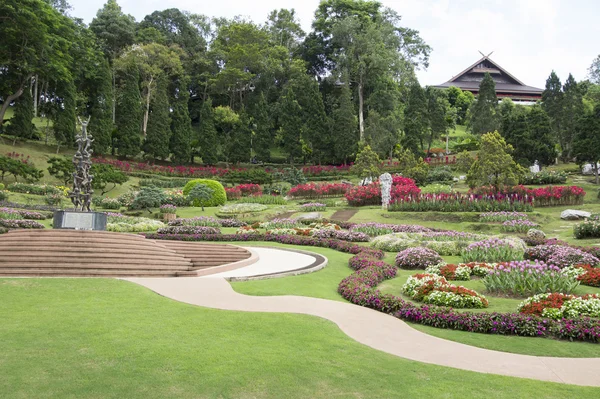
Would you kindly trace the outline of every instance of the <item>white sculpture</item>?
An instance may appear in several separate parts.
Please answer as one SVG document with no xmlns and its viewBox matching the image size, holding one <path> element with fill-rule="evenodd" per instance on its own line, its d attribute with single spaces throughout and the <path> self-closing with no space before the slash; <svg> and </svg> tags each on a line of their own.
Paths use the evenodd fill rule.
<svg viewBox="0 0 600 399">
<path fill-rule="evenodd" d="M 533 163 L 535 164 L 529 168 L 531 173 L 539 173 L 540 171 L 540 169 L 538 161 L 537 160 Z"/>
<path fill-rule="evenodd" d="M 383 173 L 379 178 L 381 188 L 382 204 L 382 209 L 387 209 L 389 205 L 391 197 L 391 189 L 393 180 L 391 175 L 388 173 Z"/>
</svg>

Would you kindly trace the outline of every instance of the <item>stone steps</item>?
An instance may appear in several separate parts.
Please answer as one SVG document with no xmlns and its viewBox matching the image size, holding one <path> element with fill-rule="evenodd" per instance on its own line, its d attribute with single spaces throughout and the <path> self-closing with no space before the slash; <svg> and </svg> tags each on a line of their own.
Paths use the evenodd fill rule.
<svg viewBox="0 0 600 399">
<path fill-rule="evenodd" d="M 231 264 L 238 264 L 253 256 L 249 251 L 233 245 L 208 243 L 149 240 L 140 235 L 99 231 L 65 230 L 23 230 L 10 231 L 0 236 L 0 276 L 62 276 L 85 277 L 132 277 L 196 276 L 200 270 L 203 274 L 210 273 L 211 268 L 221 269 Z"/>
</svg>

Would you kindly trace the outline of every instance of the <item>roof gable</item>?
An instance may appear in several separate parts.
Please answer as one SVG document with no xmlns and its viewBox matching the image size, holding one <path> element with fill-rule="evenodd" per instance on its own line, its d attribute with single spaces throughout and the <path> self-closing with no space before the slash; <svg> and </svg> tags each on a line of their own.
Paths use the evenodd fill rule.
<svg viewBox="0 0 600 399">
<path fill-rule="evenodd" d="M 483 56 L 483 57 L 451 79 L 445 84 L 465 82 L 481 82 L 483 76 L 486 72 L 490 74 L 496 84 L 509 84 L 513 85 L 526 86 L 525 84 L 507 71 L 487 56 Z"/>
</svg>

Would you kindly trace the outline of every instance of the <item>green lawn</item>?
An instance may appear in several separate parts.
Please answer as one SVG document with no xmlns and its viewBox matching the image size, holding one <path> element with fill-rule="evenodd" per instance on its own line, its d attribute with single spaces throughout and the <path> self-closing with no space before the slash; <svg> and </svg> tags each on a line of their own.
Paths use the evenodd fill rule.
<svg viewBox="0 0 600 399">
<path fill-rule="evenodd" d="M 0 396 L 10 398 L 221 398 L 570 398 L 597 398 L 598 389 L 475 373 L 410 361 L 371 349 L 350 339 L 329 321 L 305 315 L 250 313 L 213 310 L 175 302 L 129 282 L 105 279 L 0 279 L 0 337 Z"/>
</svg>

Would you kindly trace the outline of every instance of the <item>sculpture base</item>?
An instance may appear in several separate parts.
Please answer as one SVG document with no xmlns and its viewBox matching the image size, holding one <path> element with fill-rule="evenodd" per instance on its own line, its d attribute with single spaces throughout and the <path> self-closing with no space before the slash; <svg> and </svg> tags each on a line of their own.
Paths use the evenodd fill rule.
<svg viewBox="0 0 600 399">
<path fill-rule="evenodd" d="M 65 211 L 55 211 L 53 219 L 53 229 L 96 230 L 105 231 L 107 223 L 107 214 L 100 212 Z"/>
</svg>

